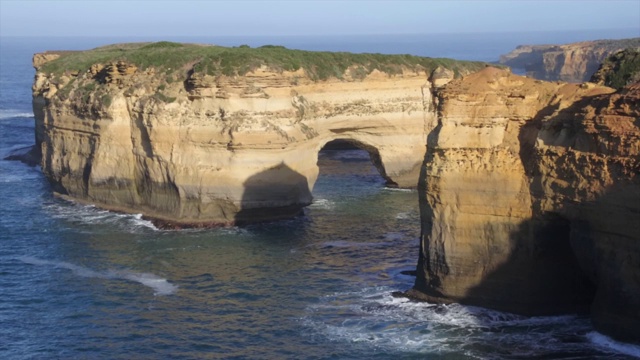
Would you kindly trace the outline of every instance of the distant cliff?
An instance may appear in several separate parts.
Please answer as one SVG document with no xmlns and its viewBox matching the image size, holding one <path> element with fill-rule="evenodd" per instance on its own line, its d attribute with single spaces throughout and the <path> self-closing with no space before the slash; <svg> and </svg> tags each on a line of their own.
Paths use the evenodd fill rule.
<svg viewBox="0 0 640 360">
<path fill-rule="evenodd" d="M 345 140 L 368 151 L 383 177 L 393 186 L 416 187 L 424 154 L 426 133 L 435 126 L 432 89 L 453 79 L 485 67 L 484 63 L 425 58 L 403 55 L 359 54 L 297 51 L 277 46 L 231 48 L 162 42 L 147 44 L 121 44 L 80 52 L 50 52 L 33 56 L 36 72 L 33 94 L 37 147 L 42 151 L 42 169 L 57 193 L 110 209 L 140 213 L 172 226 L 205 226 L 290 217 L 312 201 L 311 192 L 318 174 L 317 153 L 329 140 Z"/>
<path fill-rule="evenodd" d="M 633 39 L 588 41 L 561 45 L 521 45 L 511 52 L 500 57 L 500 64 L 506 65 L 515 69 L 524 69 L 528 76 L 538 79 L 555 81 L 578 82 L 588 81 L 606 57 L 618 51 L 628 48 L 640 48 L 640 38 L 631 38 Z"/>
<path fill-rule="evenodd" d="M 640 342 L 640 166 L 640 84 L 632 84 L 620 91 L 590 83 L 580 85 L 535 80 L 492 68 L 450 82 L 437 92 L 438 126 L 430 133 L 419 189 L 422 220 L 422 242 L 415 286 L 411 296 L 438 302 L 458 302 L 524 314 L 537 315 L 589 311 L 598 330 L 624 340 Z"/>
</svg>

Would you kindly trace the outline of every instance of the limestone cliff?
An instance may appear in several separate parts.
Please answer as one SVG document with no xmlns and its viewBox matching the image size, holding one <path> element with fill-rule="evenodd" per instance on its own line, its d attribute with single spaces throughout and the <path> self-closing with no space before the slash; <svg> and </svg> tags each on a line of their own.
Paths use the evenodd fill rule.
<svg viewBox="0 0 640 360">
<path fill-rule="evenodd" d="M 519 313 L 537 315 L 590 310 L 594 321 L 599 330 L 626 340 L 640 341 L 640 180 L 640 85 L 635 85 L 615 94 L 613 89 L 586 83 L 581 85 L 545 82 L 515 75 L 496 69 L 488 69 L 451 82 L 437 93 L 438 125 L 429 136 L 428 149 L 419 186 L 422 217 L 422 242 L 416 282 L 410 296 L 438 301 L 466 303 Z"/>
<path fill-rule="evenodd" d="M 368 151 L 384 178 L 393 186 L 415 187 L 424 155 L 426 134 L 435 126 L 429 74 L 439 86 L 454 77 L 482 68 L 485 64 L 436 59 L 373 54 L 321 53 L 296 51 L 273 46 L 255 49 L 165 43 L 125 44 L 74 53 L 49 53 L 33 57 L 37 70 L 33 90 L 37 146 L 42 150 L 42 169 L 56 192 L 111 209 L 140 213 L 177 225 L 201 226 L 271 219 L 292 215 L 311 202 L 311 192 L 318 173 L 317 154 L 324 144 L 335 139 L 347 140 Z"/>
<path fill-rule="evenodd" d="M 521 45 L 511 52 L 500 57 L 500 63 L 514 68 L 526 70 L 528 76 L 544 80 L 559 80 L 569 82 L 581 82 L 588 81 L 606 57 L 625 48 L 640 47 L 640 38 L 631 38 L 633 39 L 588 41 L 561 45 Z"/>
</svg>

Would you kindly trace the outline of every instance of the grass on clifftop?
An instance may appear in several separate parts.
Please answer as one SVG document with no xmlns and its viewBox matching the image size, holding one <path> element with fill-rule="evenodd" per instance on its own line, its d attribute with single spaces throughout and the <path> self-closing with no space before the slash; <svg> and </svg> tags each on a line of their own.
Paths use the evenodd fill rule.
<svg viewBox="0 0 640 360">
<path fill-rule="evenodd" d="M 268 45 L 257 48 L 251 48 L 245 45 L 238 47 L 226 47 L 168 42 L 139 43 L 111 45 L 81 52 L 63 52 L 60 58 L 42 65 L 40 71 L 57 74 L 87 71 L 93 64 L 123 61 L 133 64 L 143 70 L 152 67 L 170 73 L 190 70 L 192 65 L 196 72 L 217 76 L 222 75 L 242 75 L 263 65 L 277 71 L 295 71 L 303 68 L 309 77 L 314 80 L 324 80 L 332 77 L 341 79 L 348 68 L 352 69 L 351 76 L 355 78 L 363 78 L 375 69 L 392 75 L 401 73 L 402 69 L 421 70 L 429 71 L 441 66 L 454 70 L 456 74 L 461 70 L 475 71 L 484 67 L 486 63 L 478 62 L 460 61 L 449 59 L 420 57 L 408 55 L 362 54 L 342 52 L 317 52 L 287 49 L 281 46 Z"/>
</svg>

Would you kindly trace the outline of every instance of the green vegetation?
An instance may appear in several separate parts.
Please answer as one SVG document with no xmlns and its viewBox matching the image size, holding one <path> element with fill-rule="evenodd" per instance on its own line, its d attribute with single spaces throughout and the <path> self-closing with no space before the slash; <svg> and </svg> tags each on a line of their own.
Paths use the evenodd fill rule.
<svg viewBox="0 0 640 360">
<path fill-rule="evenodd" d="M 633 48 L 640 47 L 640 38 L 626 38 L 628 39 L 605 40 L 598 40 L 594 41 L 595 45 L 602 47 L 607 48 L 611 50 L 623 48 Z"/>
<path fill-rule="evenodd" d="M 83 86 L 78 88 L 76 91 L 77 96 L 81 97 L 83 102 L 87 103 L 91 95 L 91 93 L 95 91 L 97 83 L 93 82 L 88 82 L 90 83 L 83 84 Z"/>
<path fill-rule="evenodd" d="M 640 48 L 636 49 L 627 49 L 611 55 L 604 61 L 600 68 L 592 78 L 592 81 L 597 82 L 602 82 L 606 85 L 616 89 L 620 89 L 629 84 L 635 82 L 640 81 Z"/>
<path fill-rule="evenodd" d="M 107 94 L 103 94 L 100 100 L 100 101 L 105 107 L 109 107 L 110 106 L 112 102 L 112 98 L 111 94 L 105 93 Z"/>
<path fill-rule="evenodd" d="M 302 68 L 312 80 L 324 80 L 332 77 L 341 79 L 349 68 L 352 78 L 361 79 L 376 69 L 392 75 L 401 73 L 403 69 L 429 71 L 439 66 L 447 67 L 458 73 L 465 68 L 472 71 L 481 69 L 486 64 L 479 62 L 458 61 L 450 59 L 420 57 L 409 55 L 357 54 L 342 52 L 316 52 L 287 49 L 281 46 L 267 45 L 256 49 L 245 46 L 230 48 L 226 47 L 176 43 L 163 41 L 154 43 L 121 44 L 108 46 L 80 52 L 65 52 L 57 59 L 43 65 L 41 71 L 57 74 L 79 72 L 86 72 L 92 64 L 122 61 L 135 65 L 142 70 L 152 67 L 170 74 L 178 72 L 188 72 L 193 65 L 193 71 L 216 76 L 221 75 L 242 75 L 263 65 L 277 71 L 295 71 Z"/>
</svg>

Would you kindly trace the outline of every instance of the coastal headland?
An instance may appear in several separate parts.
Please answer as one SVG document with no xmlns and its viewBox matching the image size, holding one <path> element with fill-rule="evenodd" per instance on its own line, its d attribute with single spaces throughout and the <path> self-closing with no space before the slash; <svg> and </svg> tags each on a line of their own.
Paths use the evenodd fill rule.
<svg viewBox="0 0 640 360">
<path fill-rule="evenodd" d="M 367 151 L 389 186 L 419 187 L 422 235 L 416 283 L 407 296 L 441 302 L 458 302 L 529 315 L 589 312 L 598 330 L 627 341 L 640 341 L 640 104 L 640 84 L 633 83 L 616 90 L 606 85 L 553 83 L 523 77 L 482 63 L 393 55 L 304 52 L 275 46 L 230 48 L 162 42 L 145 44 L 120 44 L 82 52 L 50 52 L 34 55 L 33 103 L 36 120 L 36 150 L 41 152 L 43 171 L 56 193 L 109 209 L 141 213 L 167 226 L 206 226 L 234 224 L 293 216 L 312 201 L 311 192 L 318 174 L 317 151 L 333 140 L 343 140 Z"/>
</svg>

